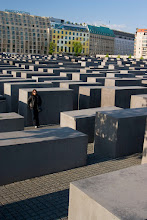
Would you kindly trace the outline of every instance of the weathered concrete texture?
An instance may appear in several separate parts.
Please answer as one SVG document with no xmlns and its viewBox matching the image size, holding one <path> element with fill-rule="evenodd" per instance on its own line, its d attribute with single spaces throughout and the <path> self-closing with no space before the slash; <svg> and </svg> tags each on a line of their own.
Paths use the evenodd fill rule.
<svg viewBox="0 0 147 220">
<path fill-rule="evenodd" d="M 145 128 L 147 113 L 147 108 L 139 108 L 135 109 L 127 109 L 107 111 L 101 113 L 97 111 L 95 122 L 95 134 L 94 149 L 94 153 L 100 158 L 116 158 L 133 154 L 133 153 L 142 152 L 143 148 L 143 144 L 144 138 Z"/>
<path fill-rule="evenodd" d="M 41 125 L 54 124 L 59 124 L 60 122 L 60 112 L 73 110 L 73 91 L 69 89 L 53 88 L 38 88 L 37 90 L 42 100 L 42 112 L 39 113 L 40 123 Z M 24 116 L 25 124 L 25 126 L 31 126 L 32 124 L 32 118 L 31 111 L 28 107 L 27 105 L 27 101 L 32 91 L 32 89 L 20 89 L 19 92 L 19 114 Z"/>
<path fill-rule="evenodd" d="M 4 86 L 4 93 L 6 100 L 7 108 L 7 112 L 12 112 L 12 111 L 17 113 L 18 111 L 19 94 L 19 89 L 24 88 L 32 88 L 33 91 L 33 89 L 42 88 L 49 88 L 53 87 L 52 83 L 48 82 L 44 83 L 45 82 L 36 83 L 38 82 L 18 82 L 20 83 L 16 82 L 18 83 L 5 83 Z"/>
<path fill-rule="evenodd" d="M 147 94 L 147 89 L 146 87 L 136 86 L 128 86 L 124 87 L 106 87 L 102 88 L 101 97 L 101 105 L 102 107 L 109 106 L 115 106 L 123 108 L 130 108 L 131 95 L 143 94 Z"/>
<path fill-rule="evenodd" d="M 86 165 L 87 151 L 87 136 L 84 134 L 74 130 L 70 128 L 57 128 L 55 129 L 46 129 L 30 130 L 18 132 L 1 133 L 2 140 L 0 140 L 0 185 L 7 184 L 9 183 L 47 174 L 61 171 L 77 167 Z"/>
<path fill-rule="evenodd" d="M 68 220 L 103 220 L 110 220 L 114 219 L 117 220 L 145 220 L 147 217 L 147 192 L 146 188 L 147 176 L 147 164 L 143 165 L 140 165 L 109 173 L 100 175 L 93 177 L 77 181 L 70 184 L 69 209 Z"/>
<path fill-rule="evenodd" d="M 100 83 L 96 83 L 80 82 L 68 82 L 66 83 L 60 83 L 60 88 L 72 89 L 73 91 L 73 109 L 76 110 L 78 109 L 78 101 L 79 91 L 79 87 L 84 86 L 101 86 L 101 85 Z"/>
<path fill-rule="evenodd" d="M 141 79 L 133 78 L 123 78 L 121 79 L 106 79 L 105 82 L 105 86 L 140 86 L 142 85 L 142 81 Z"/>
<path fill-rule="evenodd" d="M 102 106 L 101 105 L 101 91 L 103 87 L 104 86 L 81 86 L 83 87 L 79 87 L 79 92 L 78 109 L 94 108 Z"/>
<path fill-rule="evenodd" d="M 0 116 L 0 132 L 6 132 L 17 131 L 24 130 L 24 117 L 13 112 L 9 113 L 1 113 Z"/>
<path fill-rule="evenodd" d="M 119 109 L 121 108 L 113 107 L 105 107 L 101 108 L 94 108 L 81 110 L 75 111 L 61 112 L 60 115 L 60 126 L 63 127 L 70 127 L 75 130 L 77 130 L 84 133 L 88 135 L 88 140 L 91 144 L 94 140 L 95 120 L 96 112 L 110 111 Z"/>
<path fill-rule="evenodd" d="M 13 79 L 14 78 L 10 79 L 0 80 L 0 94 L 3 95 L 4 93 L 4 83 L 8 83 L 15 82 L 15 83 L 20 82 L 36 82 L 36 80 L 30 79 L 21 79 L 23 78 Z"/>
<path fill-rule="evenodd" d="M 136 108 L 147 107 L 147 94 L 142 94 L 138 95 L 132 95 L 131 97 L 131 101 L 130 108 Z"/>
</svg>

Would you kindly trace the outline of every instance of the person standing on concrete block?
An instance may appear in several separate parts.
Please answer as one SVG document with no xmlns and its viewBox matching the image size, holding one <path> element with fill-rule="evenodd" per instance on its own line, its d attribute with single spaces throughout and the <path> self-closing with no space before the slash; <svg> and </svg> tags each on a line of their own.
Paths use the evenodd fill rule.
<svg viewBox="0 0 147 220">
<path fill-rule="evenodd" d="M 28 99 L 28 106 L 31 110 L 32 114 L 33 123 L 36 129 L 37 128 L 39 127 L 39 113 L 41 110 L 41 106 L 42 102 L 41 98 L 38 94 L 36 89 L 35 88 L 32 92 L 32 93 Z"/>
</svg>

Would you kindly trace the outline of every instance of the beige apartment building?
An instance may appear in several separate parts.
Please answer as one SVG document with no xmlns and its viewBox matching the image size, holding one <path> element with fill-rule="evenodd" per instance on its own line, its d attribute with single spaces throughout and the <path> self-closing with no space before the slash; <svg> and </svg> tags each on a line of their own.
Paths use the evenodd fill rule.
<svg viewBox="0 0 147 220">
<path fill-rule="evenodd" d="M 134 54 L 136 58 L 147 57 L 147 29 L 136 29 L 136 32 L 134 46 Z"/>
<path fill-rule="evenodd" d="M 90 35 L 90 39 L 89 52 L 90 55 L 103 54 L 114 54 L 114 34 L 112 30 L 106 27 L 98 26 L 100 27 L 89 25 L 88 26 L 89 31 Z"/>
<path fill-rule="evenodd" d="M 49 34 L 50 18 L 48 17 L 33 16 L 26 12 L 16 11 L 6 10 L 8 11 L 0 11 L 0 52 L 14 53 L 33 54 L 48 54 L 49 46 Z"/>
</svg>

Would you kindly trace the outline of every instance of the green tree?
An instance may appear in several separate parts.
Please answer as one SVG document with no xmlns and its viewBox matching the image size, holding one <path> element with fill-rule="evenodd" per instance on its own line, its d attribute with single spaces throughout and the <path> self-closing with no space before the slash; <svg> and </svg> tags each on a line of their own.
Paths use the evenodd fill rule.
<svg viewBox="0 0 147 220">
<path fill-rule="evenodd" d="M 120 58 L 120 55 L 118 55 L 117 58 Z"/>
<path fill-rule="evenodd" d="M 141 56 L 140 60 L 143 60 L 143 57 Z"/>
<path fill-rule="evenodd" d="M 108 52 L 105 57 L 109 57 L 109 56 Z"/>
<path fill-rule="evenodd" d="M 81 42 L 73 42 L 74 52 L 76 56 L 80 55 L 82 51 L 82 46 Z"/>
<path fill-rule="evenodd" d="M 56 44 L 51 41 L 49 45 L 49 54 L 51 54 L 51 55 L 55 52 Z"/>
<path fill-rule="evenodd" d="M 130 54 L 128 58 L 131 58 L 131 54 Z"/>
</svg>

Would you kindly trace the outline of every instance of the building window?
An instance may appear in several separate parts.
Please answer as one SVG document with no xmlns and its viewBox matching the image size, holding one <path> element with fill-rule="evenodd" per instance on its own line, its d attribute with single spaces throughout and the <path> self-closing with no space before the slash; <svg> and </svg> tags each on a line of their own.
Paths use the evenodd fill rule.
<svg viewBox="0 0 147 220">
<path fill-rule="evenodd" d="M 63 30 L 61 33 L 63 34 Z"/>
<path fill-rule="evenodd" d="M 73 36 L 73 41 L 75 39 Z"/>
<path fill-rule="evenodd" d="M 59 46 L 57 46 L 57 52 L 59 52 Z"/>
<path fill-rule="evenodd" d="M 75 35 L 75 32 L 73 32 L 73 35 Z"/>
<path fill-rule="evenodd" d="M 64 33 L 67 35 L 67 32 Z"/>
<path fill-rule="evenodd" d="M 71 35 L 71 32 L 69 32 L 69 35 Z"/>
<path fill-rule="evenodd" d="M 65 44 L 67 44 L 67 41 L 65 41 Z"/>
</svg>

